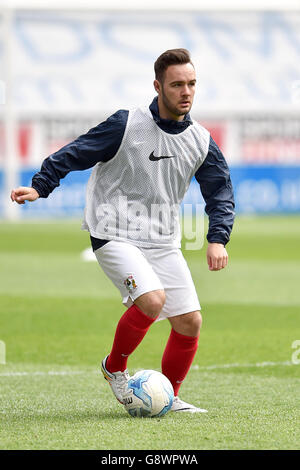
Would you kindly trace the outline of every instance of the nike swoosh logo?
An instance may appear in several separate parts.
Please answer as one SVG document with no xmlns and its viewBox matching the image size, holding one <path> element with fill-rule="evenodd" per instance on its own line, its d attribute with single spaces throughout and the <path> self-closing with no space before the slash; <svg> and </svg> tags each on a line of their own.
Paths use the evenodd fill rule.
<svg viewBox="0 0 300 470">
<path fill-rule="evenodd" d="M 153 161 L 157 161 L 162 159 L 175 158 L 175 156 L 162 156 L 156 157 L 154 156 L 154 152 L 152 152 L 149 157 L 149 160 Z"/>
</svg>

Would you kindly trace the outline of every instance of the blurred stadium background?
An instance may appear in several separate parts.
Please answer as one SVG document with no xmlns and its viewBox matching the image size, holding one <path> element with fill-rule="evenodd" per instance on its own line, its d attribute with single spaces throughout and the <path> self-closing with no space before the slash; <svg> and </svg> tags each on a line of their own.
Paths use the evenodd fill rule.
<svg viewBox="0 0 300 470">
<path fill-rule="evenodd" d="M 0 1 L 0 423 L 0 449 L 299 449 L 300 279 L 299 266 L 300 210 L 300 0 L 264 0 L 240 1 L 234 0 L 144 1 L 40 0 Z M 208 271 L 204 250 L 184 251 L 199 294 L 204 319 L 199 349 L 188 377 L 181 389 L 183 399 L 210 411 L 200 418 L 169 413 L 163 420 L 132 420 L 113 397 L 99 373 L 99 362 L 109 351 L 117 322 L 124 310 L 118 292 L 96 263 L 84 263 L 81 256 L 89 245 L 88 234 L 79 230 L 85 199 L 85 187 L 90 171 L 70 173 L 47 199 L 19 206 L 10 200 L 10 189 L 19 185 L 30 185 L 32 177 L 47 156 L 103 120 L 118 109 L 149 103 L 153 97 L 153 62 L 162 51 L 176 46 L 190 49 L 197 72 L 198 88 L 192 115 L 209 129 L 226 156 L 232 175 L 238 214 L 228 249 L 230 262 L 227 268 L 217 273 Z M 145 368 L 159 369 L 163 349 L 169 334 L 169 322 L 159 322 L 154 325 L 130 359 L 129 371 Z M 201 203 L 199 185 L 193 181 L 184 202 Z"/>
<path fill-rule="evenodd" d="M 34 218 L 81 217 L 85 198 L 85 185 L 90 171 L 69 174 L 49 199 L 19 207 L 9 200 L 10 189 L 18 185 L 30 185 L 32 175 L 48 155 L 105 119 L 118 109 L 149 103 L 153 97 L 153 62 L 160 53 L 169 48 L 184 47 L 190 50 L 198 75 L 198 88 L 192 115 L 208 128 L 223 151 L 230 166 L 236 195 L 237 211 L 244 214 L 300 213 L 300 10 L 298 1 L 279 2 L 270 0 L 246 2 L 232 1 L 222 2 L 214 0 L 202 2 L 190 1 L 187 6 L 175 1 L 128 1 L 125 7 L 122 2 L 114 0 L 109 2 L 87 1 L 11 1 L 0 2 L 0 33 L 1 37 L 0 88 L 0 218 L 12 220 Z M 201 200 L 197 184 L 192 184 L 184 202 L 193 202 Z"/>
</svg>

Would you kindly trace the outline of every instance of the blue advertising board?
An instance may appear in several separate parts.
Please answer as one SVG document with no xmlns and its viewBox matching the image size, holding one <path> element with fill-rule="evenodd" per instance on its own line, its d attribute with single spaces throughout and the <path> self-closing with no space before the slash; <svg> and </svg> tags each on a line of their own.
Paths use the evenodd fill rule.
<svg viewBox="0 0 300 470">
<path fill-rule="evenodd" d="M 237 212 L 244 213 L 295 213 L 300 212 L 300 166 L 290 167 L 292 166 L 238 166 L 231 168 L 231 175 L 234 188 L 236 205 Z"/>
<path fill-rule="evenodd" d="M 230 170 L 235 196 L 236 212 L 246 214 L 293 213 L 300 213 L 300 166 L 244 166 L 232 166 Z M 196 204 L 203 201 L 197 181 L 194 179 L 192 182 L 183 202 Z"/>
<path fill-rule="evenodd" d="M 234 189 L 237 213 L 252 214 L 257 213 L 261 214 L 276 213 L 300 213 L 300 166 L 232 166 L 230 170 Z M 54 190 L 47 199 L 40 199 L 33 204 L 25 204 L 20 211 L 22 218 L 82 217 L 85 204 L 85 196 L 86 186 L 91 170 L 71 172 L 61 182 L 60 186 Z M 199 185 L 194 178 L 182 203 L 195 205 L 204 203 L 200 191 Z M 26 186 L 31 185 L 31 179 L 36 169 L 22 170 L 20 176 L 20 185 Z M 3 174 L 0 170 L 0 187 L 3 194 Z M 3 197 L 0 206 L 0 216 L 3 211 Z"/>
</svg>

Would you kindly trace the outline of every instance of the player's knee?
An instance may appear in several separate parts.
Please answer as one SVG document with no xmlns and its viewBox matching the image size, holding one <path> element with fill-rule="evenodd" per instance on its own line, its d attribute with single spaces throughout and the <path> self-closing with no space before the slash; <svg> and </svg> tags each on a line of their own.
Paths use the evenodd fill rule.
<svg viewBox="0 0 300 470">
<path fill-rule="evenodd" d="M 149 292 L 149 296 L 147 300 L 146 310 L 146 314 L 147 314 L 152 317 L 156 317 L 161 311 L 164 305 L 165 301 L 165 293 L 162 289 L 158 291 L 154 291 L 150 293 Z"/>
<path fill-rule="evenodd" d="M 149 292 L 140 296 L 135 302 L 138 307 L 147 315 L 153 318 L 159 315 L 162 309 L 165 302 L 165 294 L 164 290 L 158 290 Z"/>
<path fill-rule="evenodd" d="M 195 317 L 195 325 L 199 332 L 200 334 L 200 328 L 201 330 L 203 319 L 202 321 L 202 316 L 200 311 L 197 311 Z"/>
<path fill-rule="evenodd" d="M 197 336 L 200 334 L 200 330 L 202 325 L 202 316 L 200 312 L 201 311 L 194 311 L 188 316 L 186 318 L 188 324 L 186 325 L 190 332 L 190 335 L 193 336 Z"/>
<path fill-rule="evenodd" d="M 200 311 L 194 311 L 187 313 L 172 317 L 169 317 L 169 320 L 173 329 L 177 332 L 183 335 L 195 337 L 199 336 L 202 323 L 202 317 Z"/>
<path fill-rule="evenodd" d="M 191 313 L 184 316 L 183 315 L 182 321 L 183 319 L 183 324 L 182 326 L 188 336 L 199 336 L 201 327 L 202 325 L 202 316 L 200 312 L 201 311 L 195 311 L 193 312 L 189 312 Z"/>
</svg>

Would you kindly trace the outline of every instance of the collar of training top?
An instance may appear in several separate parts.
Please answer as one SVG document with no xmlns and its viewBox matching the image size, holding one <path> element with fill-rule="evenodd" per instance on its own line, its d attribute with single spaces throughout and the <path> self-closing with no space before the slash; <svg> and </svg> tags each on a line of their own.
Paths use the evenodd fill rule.
<svg viewBox="0 0 300 470">
<path fill-rule="evenodd" d="M 162 128 L 175 131 L 180 132 L 186 129 L 188 126 L 193 124 L 192 120 L 189 113 L 187 113 L 182 121 L 177 121 L 169 119 L 165 119 L 161 118 L 159 114 L 158 103 L 158 97 L 155 97 L 149 107 L 150 110 L 152 114 L 154 121 Z"/>
</svg>

